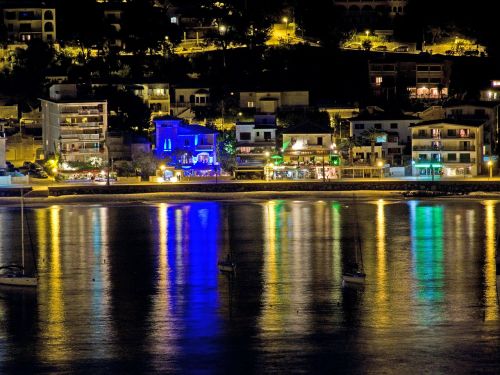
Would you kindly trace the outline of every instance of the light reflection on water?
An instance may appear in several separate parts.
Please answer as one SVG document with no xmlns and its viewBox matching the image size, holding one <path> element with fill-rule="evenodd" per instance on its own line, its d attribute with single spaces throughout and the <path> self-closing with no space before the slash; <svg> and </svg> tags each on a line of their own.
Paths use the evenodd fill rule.
<svg viewBox="0 0 500 375">
<path fill-rule="evenodd" d="M 39 272 L 39 287 L 35 292 L 0 288 L 0 371 L 16 369 L 43 372 L 86 370 L 177 372 L 201 370 L 222 372 L 276 370 L 287 368 L 315 371 L 320 360 L 325 369 L 347 369 L 351 372 L 389 371 L 397 360 L 400 366 L 431 371 L 451 365 L 446 358 L 450 350 L 468 360 L 455 368 L 460 373 L 488 357 L 486 369 L 500 365 L 491 355 L 500 351 L 495 256 L 497 229 L 497 201 L 414 201 L 402 202 L 378 200 L 358 202 L 273 200 L 260 202 L 233 203 L 213 202 L 167 203 L 132 206 L 57 206 L 27 209 Z M 0 207 L 0 262 L 6 263 L 20 260 L 19 209 Z M 341 288 L 341 273 L 354 259 L 358 223 L 367 283 L 362 288 Z M 217 261 L 231 251 L 239 266 L 235 278 L 218 273 Z M 423 361 L 431 347 L 433 362 Z M 469 359 L 470 348 L 476 354 Z"/>
</svg>

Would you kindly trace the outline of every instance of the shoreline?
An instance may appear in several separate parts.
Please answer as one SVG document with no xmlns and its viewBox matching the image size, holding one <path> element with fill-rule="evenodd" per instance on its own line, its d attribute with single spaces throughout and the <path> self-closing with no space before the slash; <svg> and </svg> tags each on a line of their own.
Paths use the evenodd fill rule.
<svg viewBox="0 0 500 375">
<path fill-rule="evenodd" d="M 81 203 L 89 205 L 95 204 L 104 205 L 137 204 L 143 204 L 173 201 L 173 202 L 192 201 L 237 201 L 260 200 L 293 199 L 351 199 L 354 195 L 357 199 L 364 200 L 382 199 L 395 200 L 447 200 L 465 199 L 469 200 L 478 199 L 491 199 L 500 200 L 500 192 L 476 192 L 465 195 L 452 195 L 433 197 L 404 197 L 401 191 L 370 190 L 347 191 L 263 191 L 241 192 L 165 192 L 122 194 L 95 194 L 67 195 L 43 197 L 25 197 L 25 205 L 34 207 L 39 206 L 46 206 L 62 204 L 68 205 Z M 19 206 L 19 197 L 0 197 L 0 207 Z"/>
</svg>

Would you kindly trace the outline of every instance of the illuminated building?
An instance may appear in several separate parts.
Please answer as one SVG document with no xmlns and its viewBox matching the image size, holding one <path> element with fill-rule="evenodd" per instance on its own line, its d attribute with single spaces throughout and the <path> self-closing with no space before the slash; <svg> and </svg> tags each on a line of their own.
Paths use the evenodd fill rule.
<svg viewBox="0 0 500 375">
<path fill-rule="evenodd" d="M 169 117 L 162 117 L 154 119 L 156 134 L 156 154 L 161 157 L 167 157 L 171 158 L 170 165 L 179 166 L 185 171 L 185 175 L 201 176 L 205 176 L 209 175 L 218 169 L 218 164 L 216 152 L 217 148 L 217 132 L 206 127 L 194 124 L 185 124 L 182 120 Z"/>
<path fill-rule="evenodd" d="M 410 143 L 411 135 L 410 126 L 418 122 L 419 118 L 414 116 L 406 115 L 400 112 L 387 112 L 377 107 L 368 107 L 357 116 L 350 119 L 351 127 L 351 132 L 353 137 L 366 145 L 370 145 L 370 141 L 366 139 L 366 131 L 380 132 L 376 140 L 376 145 L 381 146 L 381 154 L 374 156 L 377 158 L 382 158 L 392 165 L 402 165 L 405 148 Z"/>
<path fill-rule="evenodd" d="M 9 40 L 20 42 L 27 42 L 33 39 L 40 39 L 46 41 L 56 41 L 56 12 L 55 8 L 32 4 L 26 2 L 20 1 L 14 6 L 10 6 L 6 5 L 3 10 L 3 22 L 7 31 L 7 36 Z"/>
<path fill-rule="evenodd" d="M 481 90 L 480 94 L 481 96 L 480 97 L 481 101 L 499 101 L 500 103 L 500 80 L 492 80 L 490 86 L 491 87 Z"/>
<path fill-rule="evenodd" d="M 486 156 L 494 153 L 495 134 L 498 134 L 498 112 L 500 107 L 500 103 L 495 101 L 476 101 L 474 102 L 449 102 L 444 105 L 445 115 L 447 119 L 462 120 L 478 120 L 484 122 L 484 144 L 485 148 L 484 152 Z"/>
<path fill-rule="evenodd" d="M 275 116 L 269 115 L 256 115 L 254 121 L 241 121 L 236 123 L 237 160 L 238 164 L 236 174 L 249 173 L 264 173 L 264 167 L 266 163 L 276 151 L 276 135 L 277 127 L 275 121 Z"/>
<path fill-rule="evenodd" d="M 6 156 L 5 158 L 6 152 L 6 142 L 4 130 L 2 125 L 0 125 L 0 168 L 5 168 L 6 166 Z"/>
<path fill-rule="evenodd" d="M 207 87 L 182 87 L 178 86 L 172 89 L 174 94 L 171 99 L 171 115 L 185 120 L 191 122 L 195 117 L 194 109 L 198 107 L 207 107 L 210 102 L 210 89 Z"/>
<path fill-rule="evenodd" d="M 77 92 L 77 86 L 73 84 L 51 85 L 49 99 L 41 99 L 42 117 L 42 132 L 43 146 L 45 157 L 61 153 L 62 161 L 80 161 L 85 162 L 94 156 L 107 161 L 107 155 L 104 145 L 107 128 L 107 101 L 79 96 Z"/>
<path fill-rule="evenodd" d="M 239 107 L 243 109 L 255 109 L 256 113 L 276 113 L 278 109 L 305 107 L 309 106 L 309 91 L 243 91 L 239 93 Z"/>
<path fill-rule="evenodd" d="M 391 16 L 404 14 L 406 10 L 407 0 L 334 0 L 335 5 L 345 9 L 349 15 L 356 16 L 368 16 L 375 13 L 392 15 Z"/>
<path fill-rule="evenodd" d="M 385 97 L 389 99 L 393 97 L 407 92 L 412 99 L 429 100 L 439 100 L 447 97 L 450 80 L 451 70 L 451 62 L 447 60 L 442 61 L 435 57 L 409 55 L 407 58 L 400 57 L 396 60 L 385 58 L 369 61 L 369 79 L 371 87 L 375 95 Z"/>
<path fill-rule="evenodd" d="M 478 120 L 459 120 L 444 119 L 421 122 L 411 126 L 412 142 L 413 175 L 442 176 L 476 176 L 480 173 L 483 159 L 483 133 L 484 121 Z"/>
</svg>

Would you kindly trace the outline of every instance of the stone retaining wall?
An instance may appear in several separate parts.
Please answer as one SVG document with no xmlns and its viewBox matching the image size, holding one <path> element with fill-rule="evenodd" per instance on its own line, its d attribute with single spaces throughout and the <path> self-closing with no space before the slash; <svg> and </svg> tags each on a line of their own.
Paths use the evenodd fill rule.
<svg viewBox="0 0 500 375">
<path fill-rule="evenodd" d="M 339 182 L 289 182 L 271 183 L 267 182 L 257 183 L 212 183 L 200 184 L 188 183 L 129 185 L 116 185 L 106 186 L 102 185 L 86 186 L 65 186 L 49 187 L 49 196 L 73 195 L 78 194 L 130 194 L 164 192 L 243 192 L 268 191 L 345 191 L 368 190 L 395 191 L 422 190 L 430 190 L 457 193 L 466 193 L 478 191 L 491 192 L 500 192 L 500 182 L 444 181 L 435 182 L 429 181 L 378 181 L 356 182 L 341 181 Z"/>
</svg>

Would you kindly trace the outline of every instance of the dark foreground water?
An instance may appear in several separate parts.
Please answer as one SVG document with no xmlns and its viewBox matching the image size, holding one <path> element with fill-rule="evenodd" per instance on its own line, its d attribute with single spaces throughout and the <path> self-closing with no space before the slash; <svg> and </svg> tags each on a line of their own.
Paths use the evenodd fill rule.
<svg viewBox="0 0 500 375">
<path fill-rule="evenodd" d="M 92 205 L 66 205 L 26 209 L 39 272 L 39 287 L 34 291 L 4 287 L 0 288 L 0 373 L 72 373 L 115 374 L 152 372 L 171 373 L 297 373 L 460 374 L 500 372 L 500 326 L 496 279 L 495 250 L 500 205 L 498 201 L 388 201 L 372 199 L 354 202 L 347 200 L 288 200 L 250 201 L 239 203 L 215 202 L 163 203 L 110 206 Z M 20 260 L 20 209 L 0 207 L 0 264 Z M 364 287 L 342 288 L 341 274 L 355 258 L 356 221 L 359 225 L 367 280 Z M 239 265 L 235 278 L 219 274 L 216 262 L 231 250 Z"/>
</svg>

